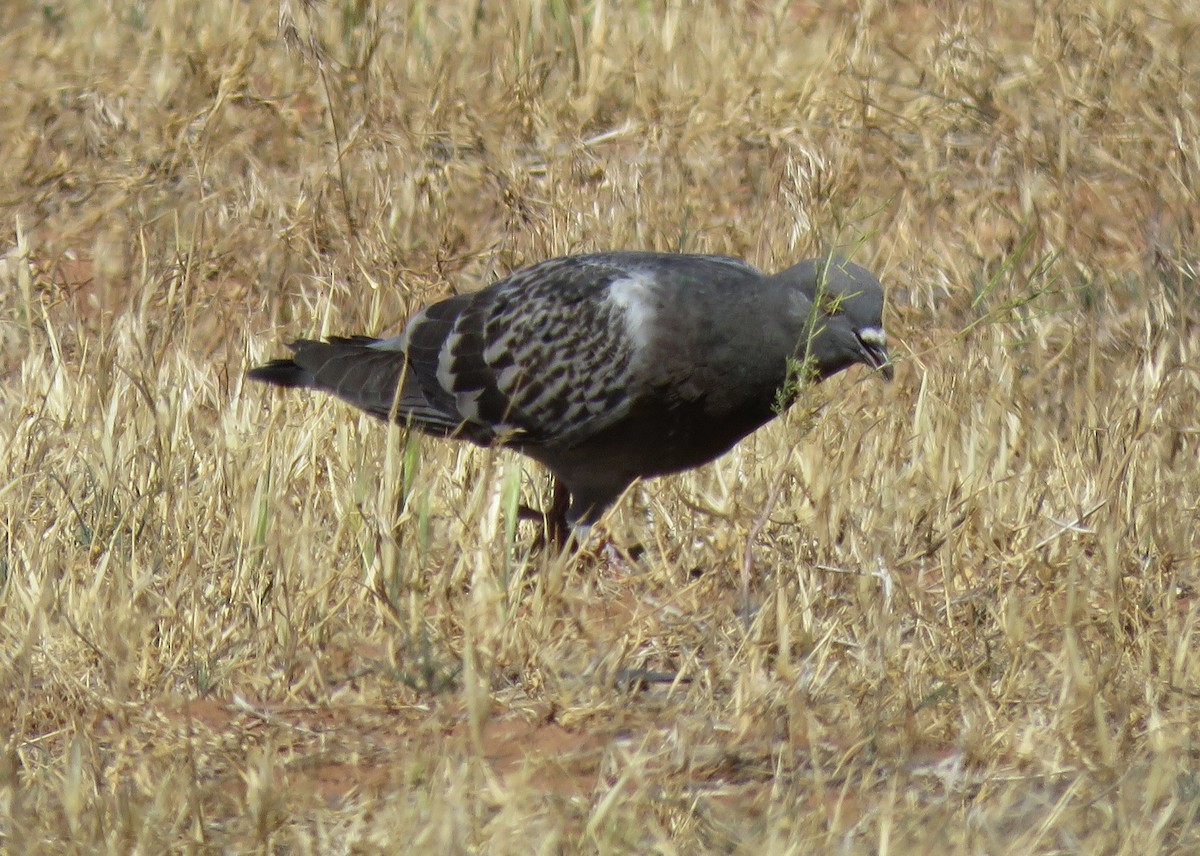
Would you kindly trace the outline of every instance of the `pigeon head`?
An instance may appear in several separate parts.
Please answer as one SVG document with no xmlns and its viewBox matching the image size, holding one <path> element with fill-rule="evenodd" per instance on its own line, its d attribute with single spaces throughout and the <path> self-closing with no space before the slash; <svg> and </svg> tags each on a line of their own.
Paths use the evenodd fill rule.
<svg viewBox="0 0 1200 856">
<path fill-rule="evenodd" d="M 856 363 L 862 363 L 879 370 L 885 380 L 892 381 L 894 372 L 889 356 L 882 316 L 884 298 L 883 287 L 877 278 L 867 270 L 853 263 L 835 257 L 808 260 L 785 270 L 775 277 L 787 287 L 805 296 L 811 320 L 816 325 L 809 353 L 823 378 Z"/>
</svg>

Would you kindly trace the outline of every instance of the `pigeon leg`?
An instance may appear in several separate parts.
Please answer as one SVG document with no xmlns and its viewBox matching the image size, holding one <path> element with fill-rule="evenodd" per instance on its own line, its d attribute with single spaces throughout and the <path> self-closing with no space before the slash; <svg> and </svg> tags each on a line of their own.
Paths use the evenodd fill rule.
<svg viewBox="0 0 1200 856">
<path fill-rule="evenodd" d="M 570 505 L 570 494 L 565 484 L 556 475 L 553 479 L 553 490 L 550 508 L 545 511 L 540 511 L 522 503 L 518 510 L 518 519 L 539 522 L 543 528 L 535 541 L 535 548 L 540 548 L 548 544 L 559 549 L 566 545 L 570 529 L 567 519 L 567 512 Z"/>
<path fill-rule="evenodd" d="M 545 517 L 545 524 L 548 542 L 560 548 L 566 544 L 570 529 L 567 519 L 567 514 L 571 500 L 570 493 L 563 481 L 554 475 L 551 506 Z"/>
</svg>

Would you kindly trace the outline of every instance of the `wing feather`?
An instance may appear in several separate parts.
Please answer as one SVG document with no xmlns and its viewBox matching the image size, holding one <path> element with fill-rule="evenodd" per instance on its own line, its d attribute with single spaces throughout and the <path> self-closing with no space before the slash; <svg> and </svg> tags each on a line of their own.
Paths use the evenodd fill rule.
<svg viewBox="0 0 1200 856">
<path fill-rule="evenodd" d="M 443 391 L 453 395 L 457 411 L 468 421 L 492 427 L 500 437 L 517 444 L 568 445 L 597 431 L 624 415 L 634 390 L 635 343 L 630 339 L 622 308 L 608 299 L 611 283 L 631 276 L 629 265 L 597 256 L 551 260 L 519 272 L 481 292 L 458 316 L 439 353 L 438 377 Z"/>
</svg>

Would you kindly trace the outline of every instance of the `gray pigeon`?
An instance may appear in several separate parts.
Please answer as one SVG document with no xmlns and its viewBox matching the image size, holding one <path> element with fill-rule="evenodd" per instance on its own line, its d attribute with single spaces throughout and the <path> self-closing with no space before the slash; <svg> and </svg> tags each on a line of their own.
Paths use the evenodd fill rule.
<svg viewBox="0 0 1200 856">
<path fill-rule="evenodd" d="M 554 259 L 523 269 L 477 292 L 461 294 L 423 308 L 394 339 L 355 337 L 291 343 L 292 356 L 250 370 L 250 378 L 279 386 L 312 388 L 328 392 L 375 416 L 431 434 L 511 447 L 544 464 L 556 478 L 555 503 L 547 518 L 552 538 L 564 539 L 568 527 L 589 527 L 635 480 L 689 469 L 709 462 L 780 413 L 804 383 L 825 378 L 859 362 L 892 376 L 882 321 L 883 289 L 866 269 L 836 258 L 807 260 L 770 277 L 743 261 L 719 256 L 616 252 Z"/>
</svg>

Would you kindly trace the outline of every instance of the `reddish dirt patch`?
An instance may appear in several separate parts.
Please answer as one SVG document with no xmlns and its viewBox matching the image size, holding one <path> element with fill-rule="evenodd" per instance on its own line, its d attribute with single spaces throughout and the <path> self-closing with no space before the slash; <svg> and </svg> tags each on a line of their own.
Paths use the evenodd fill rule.
<svg viewBox="0 0 1200 856">
<path fill-rule="evenodd" d="M 264 741 L 276 747 L 290 789 L 317 795 L 323 801 L 335 803 L 356 795 L 381 793 L 407 760 L 483 757 L 501 779 L 524 774 L 534 777 L 542 790 L 560 795 L 586 794 L 593 788 L 608 737 L 604 734 L 577 732 L 544 718 L 539 720 L 519 716 L 485 722 L 477 750 L 464 712 L 440 709 L 359 707 L 341 709 L 302 707 L 203 698 L 184 700 L 162 711 L 168 722 L 187 723 L 219 736 L 240 731 L 244 743 Z"/>
<path fill-rule="evenodd" d="M 360 795 L 376 796 L 383 792 L 392 778 L 392 770 L 385 765 L 359 764 L 332 762 L 311 764 L 305 763 L 288 767 L 288 781 L 291 787 L 303 793 L 310 793 L 327 803 L 340 803 L 353 796 Z"/>
<path fill-rule="evenodd" d="M 492 720 L 484 725 L 481 737 L 482 751 L 495 773 L 503 779 L 526 772 L 536 778 L 542 790 L 559 795 L 579 795 L 588 793 L 594 787 L 605 745 L 608 741 L 606 735 L 573 731 L 553 722 L 539 722 L 522 719 Z M 461 752 L 468 752 L 472 743 L 467 723 L 459 723 L 448 736 L 447 743 Z"/>
</svg>

